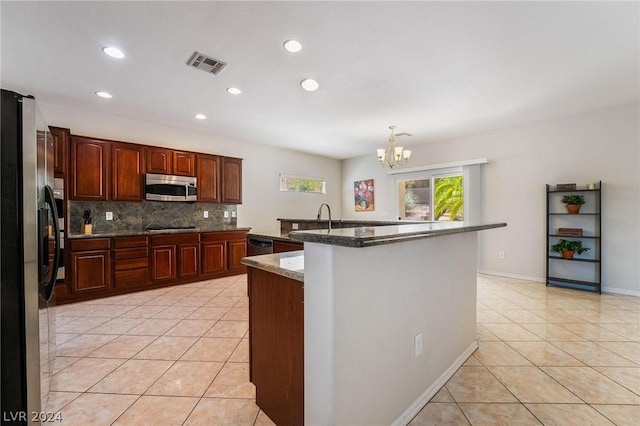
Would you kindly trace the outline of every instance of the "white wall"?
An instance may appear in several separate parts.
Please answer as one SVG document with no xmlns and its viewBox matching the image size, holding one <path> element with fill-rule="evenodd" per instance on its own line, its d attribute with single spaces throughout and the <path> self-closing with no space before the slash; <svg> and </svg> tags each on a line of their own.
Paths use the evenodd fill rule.
<svg viewBox="0 0 640 426">
<path fill-rule="evenodd" d="M 254 231 L 279 233 L 279 223 L 276 219 L 281 217 L 296 218 L 314 218 L 320 204 L 326 202 L 339 212 L 341 199 L 340 193 L 341 169 L 340 161 L 285 149 L 224 139 L 194 130 L 166 126 L 52 104 L 39 103 L 48 124 L 61 127 L 70 128 L 73 134 L 144 144 L 243 158 L 243 204 L 238 207 L 238 227 L 252 227 Z M 280 193 L 279 188 L 279 173 L 293 174 L 327 179 L 327 194 Z"/>
<path fill-rule="evenodd" d="M 406 425 L 455 372 L 476 348 L 476 244 L 478 234 L 495 232 L 491 229 L 478 232 L 467 232 L 368 247 L 356 248 L 314 243 L 304 243 L 304 273 L 305 425 Z M 422 334 L 423 353 L 415 357 L 414 352 L 414 337 Z"/>
<path fill-rule="evenodd" d="M 488 131 L 484 133 L 433 143 L 412 146 L 412 158 L 407 168 L 487 157 L 490 163 L 481 166 L 481 198 L 480 221 L 507 222 L 508 227 L 480 233 L 478 265 L 480 271 L 544 281 L 545 273 L 545 184 L 576 182 L 580 184 L 603 180 L 602 246 L 603 250 L 602 277 L 604 290 L 640 296 L 640 107 L 635 103 L 530 124 Z M 392 178 L 378 164 L 373 154 L 343 161 L 342 174 L 343 180 L 342 217 L 349 218 L 387 219 L 396 217 L 391 184 Z M 366 214 L 353 211 L 352 181 L 375 178 L 375 211 Z M 505 259 L 498 259 L 498 251 L 505 251 Z"/>
</svg>

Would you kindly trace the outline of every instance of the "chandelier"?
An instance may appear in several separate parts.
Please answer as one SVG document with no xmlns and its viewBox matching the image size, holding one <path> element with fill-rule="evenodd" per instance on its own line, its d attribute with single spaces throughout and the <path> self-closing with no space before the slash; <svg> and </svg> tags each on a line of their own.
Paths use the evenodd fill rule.
<svg viewBox="0 0 640 426">
<path fill-rule="evenodd" d="M 386 166 L 393 168 L 400 165 L 406 164 L 411 155 L 411 150 L 404 150 L 402 146 L 396 146 L 395 141 L 396 135 L 393 134 L 396 127 L 393 125 L 388 127 L 391 131 L 391 134 L 388 140 L 389 145 L 386 149 L 382 148 L 377 149 L 378 160 L 383 167 Z"/>
</svg>

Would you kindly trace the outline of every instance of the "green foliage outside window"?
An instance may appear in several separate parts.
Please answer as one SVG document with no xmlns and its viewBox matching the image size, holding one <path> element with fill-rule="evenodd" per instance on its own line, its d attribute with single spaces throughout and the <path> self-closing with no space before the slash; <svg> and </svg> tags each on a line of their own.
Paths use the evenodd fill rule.
<svg viewBox="0 0 640 426">
<path fill-rule="evenodd" d="M 326 193 L 326 181 L 319 179 L 280 175 L 280 191 L 312 193 L 319 193 L 323 194 Z"/>
<path fill-rule="evenodd" d="M 448 220 L 463 220 L 463 208 L 464 204 L 463 189 L 463 176 L 453 176 L 449 177 L 435 178 L 435 189 L 434 198 L 435 204 L 434 215 L 434 219 L 438 220 L 443 216 L 448 216 Z"/>
</svg>

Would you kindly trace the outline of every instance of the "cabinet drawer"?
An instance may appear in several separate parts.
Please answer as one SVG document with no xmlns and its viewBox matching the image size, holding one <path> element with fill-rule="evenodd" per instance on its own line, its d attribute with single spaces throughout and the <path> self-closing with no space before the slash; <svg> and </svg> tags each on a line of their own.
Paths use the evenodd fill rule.
<svg viewBox="0 0 640 426">
<path fill-rule="evenodd" d="M 127 259 L 120 260 L 116 260 L 114 269 L 117 271 L 128 270 L 142 268 L 148 268 L 148 256 L 147 258 Z"/>
<path fill-rule="evenodd" d="M 220 231 L 216 232 L 209 232 L 201 234 L 201 242 L 221 241 L 228 240 L 245 239 L 249 231 Z"/>
<path fill-rule="evenodd" d="M 93 238 L 89 239 L 74 239 L 70 240 L 71 251 L 101 250 L 110 248 L 110 240 L 107 238 Z"/>
<path fill-rule="evenodd" d="M 123 259 L 129 259 L 144 258 L 148 257 L 148 250 L 147 246 L 142 248 L 134 248 L 114 250 L 114 257 L 116 260 Z"/>
<path fill-rule="evenodd" d="M 121 237 L 113 239 L 113 248 L 115 249 L 135 247 L 146 247 L 148 244 L 148 236 L 137 236 L 135 237 Z"/>
<path fill-rule="evenodd" d="M 138 269 L 122 271 L 115 271 L 115 287 L 139 286 L 143 286 L 148 284 L 148 271 L 148 268 Z"/>
<path fill-rule="evenodd" d="M 155 246 L 160 245 L 180 244 L 195 243 L 199 243 L 199 233 L 195 232 L 194 233 L 182 234 L 175 234 L 155 235 L 151 237 L 151 244 Z"/>
</svg>

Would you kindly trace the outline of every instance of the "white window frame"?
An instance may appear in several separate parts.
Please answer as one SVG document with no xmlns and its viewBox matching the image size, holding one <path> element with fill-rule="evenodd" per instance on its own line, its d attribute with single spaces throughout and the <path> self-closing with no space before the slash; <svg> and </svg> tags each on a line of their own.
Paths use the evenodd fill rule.
<svg viewBox="0 0 640 426">
<path fill-rule="evenodd" d="M 282 192 L 296 193 L 309 194 L 327 194 L 327 180 L 323 178 L 312 177 L 295 175 L 293 174 L 279 173 L 279 191 Z M 290 178 L 294 179 L 313 180 L 313 181 L 322 182 L 322 192 L 312 191 L 301 191 L 285 189 L 282 188 L 282 178 L 288 179 Z"/>
<path fill-rule="evenodd" d="M 439 164 L 420 167 L 398 169 L 389 171 L 388 174 L 393 177 L 394 201 L 396 208 L 396 216 L 400 218 L 400 202 L 398 194 L 398 186 L 401 181 L 427 179 L 431 179 L 431 187 L 435 177 L 443 177 L 449 175 L 463 175 L 464 196 L 464 202 L 463 221 L 467 223 L 478 223 L 479 219 L 480 197 L 480 165 L 488 163 L 488 159 L 484 158 L 459 162 Z M 431 209 L 430 214 L 433 218 L 433 192 L 434 188 L 432 186 L 431 191 Z"/>
</svg>

